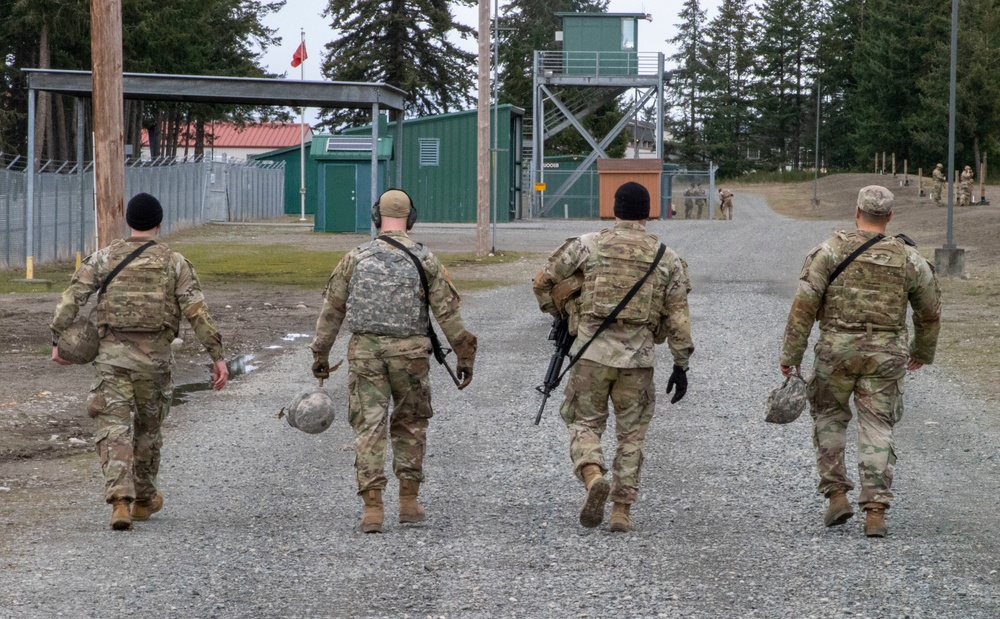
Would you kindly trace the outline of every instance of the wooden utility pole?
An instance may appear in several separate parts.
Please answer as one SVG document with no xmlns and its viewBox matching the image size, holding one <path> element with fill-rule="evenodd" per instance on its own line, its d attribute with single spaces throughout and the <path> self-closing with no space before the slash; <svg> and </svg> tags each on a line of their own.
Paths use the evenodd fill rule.
<svg viewBox="0 0 1000 619">
<path fill-rule="evenodd" d="M 490 70 L 490 15 L 489 0 L 479 0 L 478 55 L 478 107 L 477 182 L 477 256 L 482 257 L 487 255 L 490 249 L 488 231 L 490 219 L 490 152 L 490 119 L 489 115 L 490 99 L 489 80 Z"/>
<path fill-rule="evenodd" d="M 124 201 L 123 63 L 122 42 L 122 0 L 91 0 L 91 21 L 93 92 L 92 98 L 95 154 L 96 209 L 97 213 L 98 247 L 103 248 L 116 238 L 120 238 L 125 234 Z"/>
</svg>

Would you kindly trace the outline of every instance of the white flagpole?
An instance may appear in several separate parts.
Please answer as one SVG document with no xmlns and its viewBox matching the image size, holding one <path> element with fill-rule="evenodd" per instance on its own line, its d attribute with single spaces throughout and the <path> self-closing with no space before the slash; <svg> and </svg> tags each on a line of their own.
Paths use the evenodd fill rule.
<svg viewBox="0 0 1000 619">
<path fill-rule="evenodd" d="M 304 118 L 305 107 L 301 107 L 300 110 L 300 221 L 306 221 L 305 210 L 306 193 L 305 182 L 305 141 Z M 304 57 L 300 65 L 300 79 L 304 81 Z M 304 29 L 300 29 L 301 36 L 300 49 L 304 49 Z"/>
</svg>

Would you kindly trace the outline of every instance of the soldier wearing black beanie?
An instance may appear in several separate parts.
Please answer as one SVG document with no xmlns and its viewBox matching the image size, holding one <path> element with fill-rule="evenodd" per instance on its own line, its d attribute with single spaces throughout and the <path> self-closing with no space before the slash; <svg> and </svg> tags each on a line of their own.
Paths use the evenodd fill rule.
<svg viewBox="0 0 1000 619">
<path fill-rule="evenodd" d="M 633 221 L 645 220 L 649 218 L 650 208 L 650 198 L 648 190 L 641 184 L 634 182 L 628 182 L 621 185 L 615 193 L 614 212 L 615 217 L 622 220 Z"/>
<path fill-rule="evenodd" d="M 126 222 L 128 226 L 134 230 L 141 231 L 151 230 L 161 224 L 163 216 L 163 210 L 159 201 L 153 196 L 147 193 L 138 193 L 129 202 L 126 209 Z"/>
</svg>

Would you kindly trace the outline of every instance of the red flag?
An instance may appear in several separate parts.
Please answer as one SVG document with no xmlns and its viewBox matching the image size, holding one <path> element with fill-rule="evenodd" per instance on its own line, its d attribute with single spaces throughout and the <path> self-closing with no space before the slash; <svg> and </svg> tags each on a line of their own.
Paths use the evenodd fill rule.
<svg viewBox="0 0 1000 619">
<path fill-rule="evenodd" d="M 302 62 L 308 58 L 307 54 L 304 39 L 295 51 L 291 64 L 292 67 L 298 67 Z"/>
</svg>

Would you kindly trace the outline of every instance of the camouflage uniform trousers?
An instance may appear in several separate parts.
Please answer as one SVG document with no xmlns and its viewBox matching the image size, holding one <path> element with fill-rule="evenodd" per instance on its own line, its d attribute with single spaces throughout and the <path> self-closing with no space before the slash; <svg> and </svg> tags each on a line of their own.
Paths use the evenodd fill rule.
<svg viewBox="0 0 1000 619">
<path fill-rule="evenodd" d="M 637 502 L 645 436 L 655 409 L 655 386 L 653 380 L 653 368 L 616 368 L 583 359 L 572 367 L 560 413 L 570 432 L 570 453 L 576 476 L 582 481 L 581 469 L 586 465 L 597 464 L 606 473 L 601 443 L 609 415 L 608 399 L 614 404 L 617 447 L 612 469 L 613 473 L 611 501 L 630 504 Z"/>
<path fill-rule="evenodd" d="M 172 398 L 171 374 L 141 372 L 104 364 L 96 364 L 97 376 L 88 401 L 88 414 L 96 420 L 95 442 L 105 480 L 105 499 L 109 503 L 119 500 L 149 500 L 155 495 L 162 443 L 161 426 L 168 414 Z"/>
<path fill-rule="evenodd" d="M 879 503 L 888 506 L 892 497 L 891 488 L 896 460 L 892 435 L 893 428 L 903 415 L 903 385 L 908 357 L 903 347 L 864 345 L 865 335 L 838 334 L 832 337 L 821 337 L 816 346 L 815 375 L 809 380 L 808 393 L 814 425 L 813 436 L 820 479 L 818 491 L 828 498 L 835 491 L 850 491 L 854 487 L 847 477 L 845 465 L 846 430 L 852 416 L 849 401 L 853 393 L 858 415 L 858 469 L 862 490 L 858 498 L 858 504 Z"/>
<path fill-rule="evenodd" d="M 941 205 L 942 194 L 943 188 L 943 183 L 938 182 L 934 182 L 932 188 L 932 198 L 936 205 Z"/>
<path fill-rule="evenodd" d="M 959 206 L 970 206 L 972 203 L 972 190 L 970 181 L 961 181 L 959 195 Z"/>
<path fill-rule="evenodd" d="M 349 422 L 355 433 L 355 467 L 359 494 L 371 489 L 384 489 L 387 483 L 384 468 L 386 453 L 387 431 L 391 438 L 393 454 L 393 470 L 396 478 L 423 481 L 422 465 L 426 447 L 426 430 L 433 413 L 431 406 L 428 358 L 409 358 L 404 355 L 372 359 L 351 359 L 349 367 Z M 390 397 L 394 403 L 391 419 L 388 413 Z"/>
</svg>

